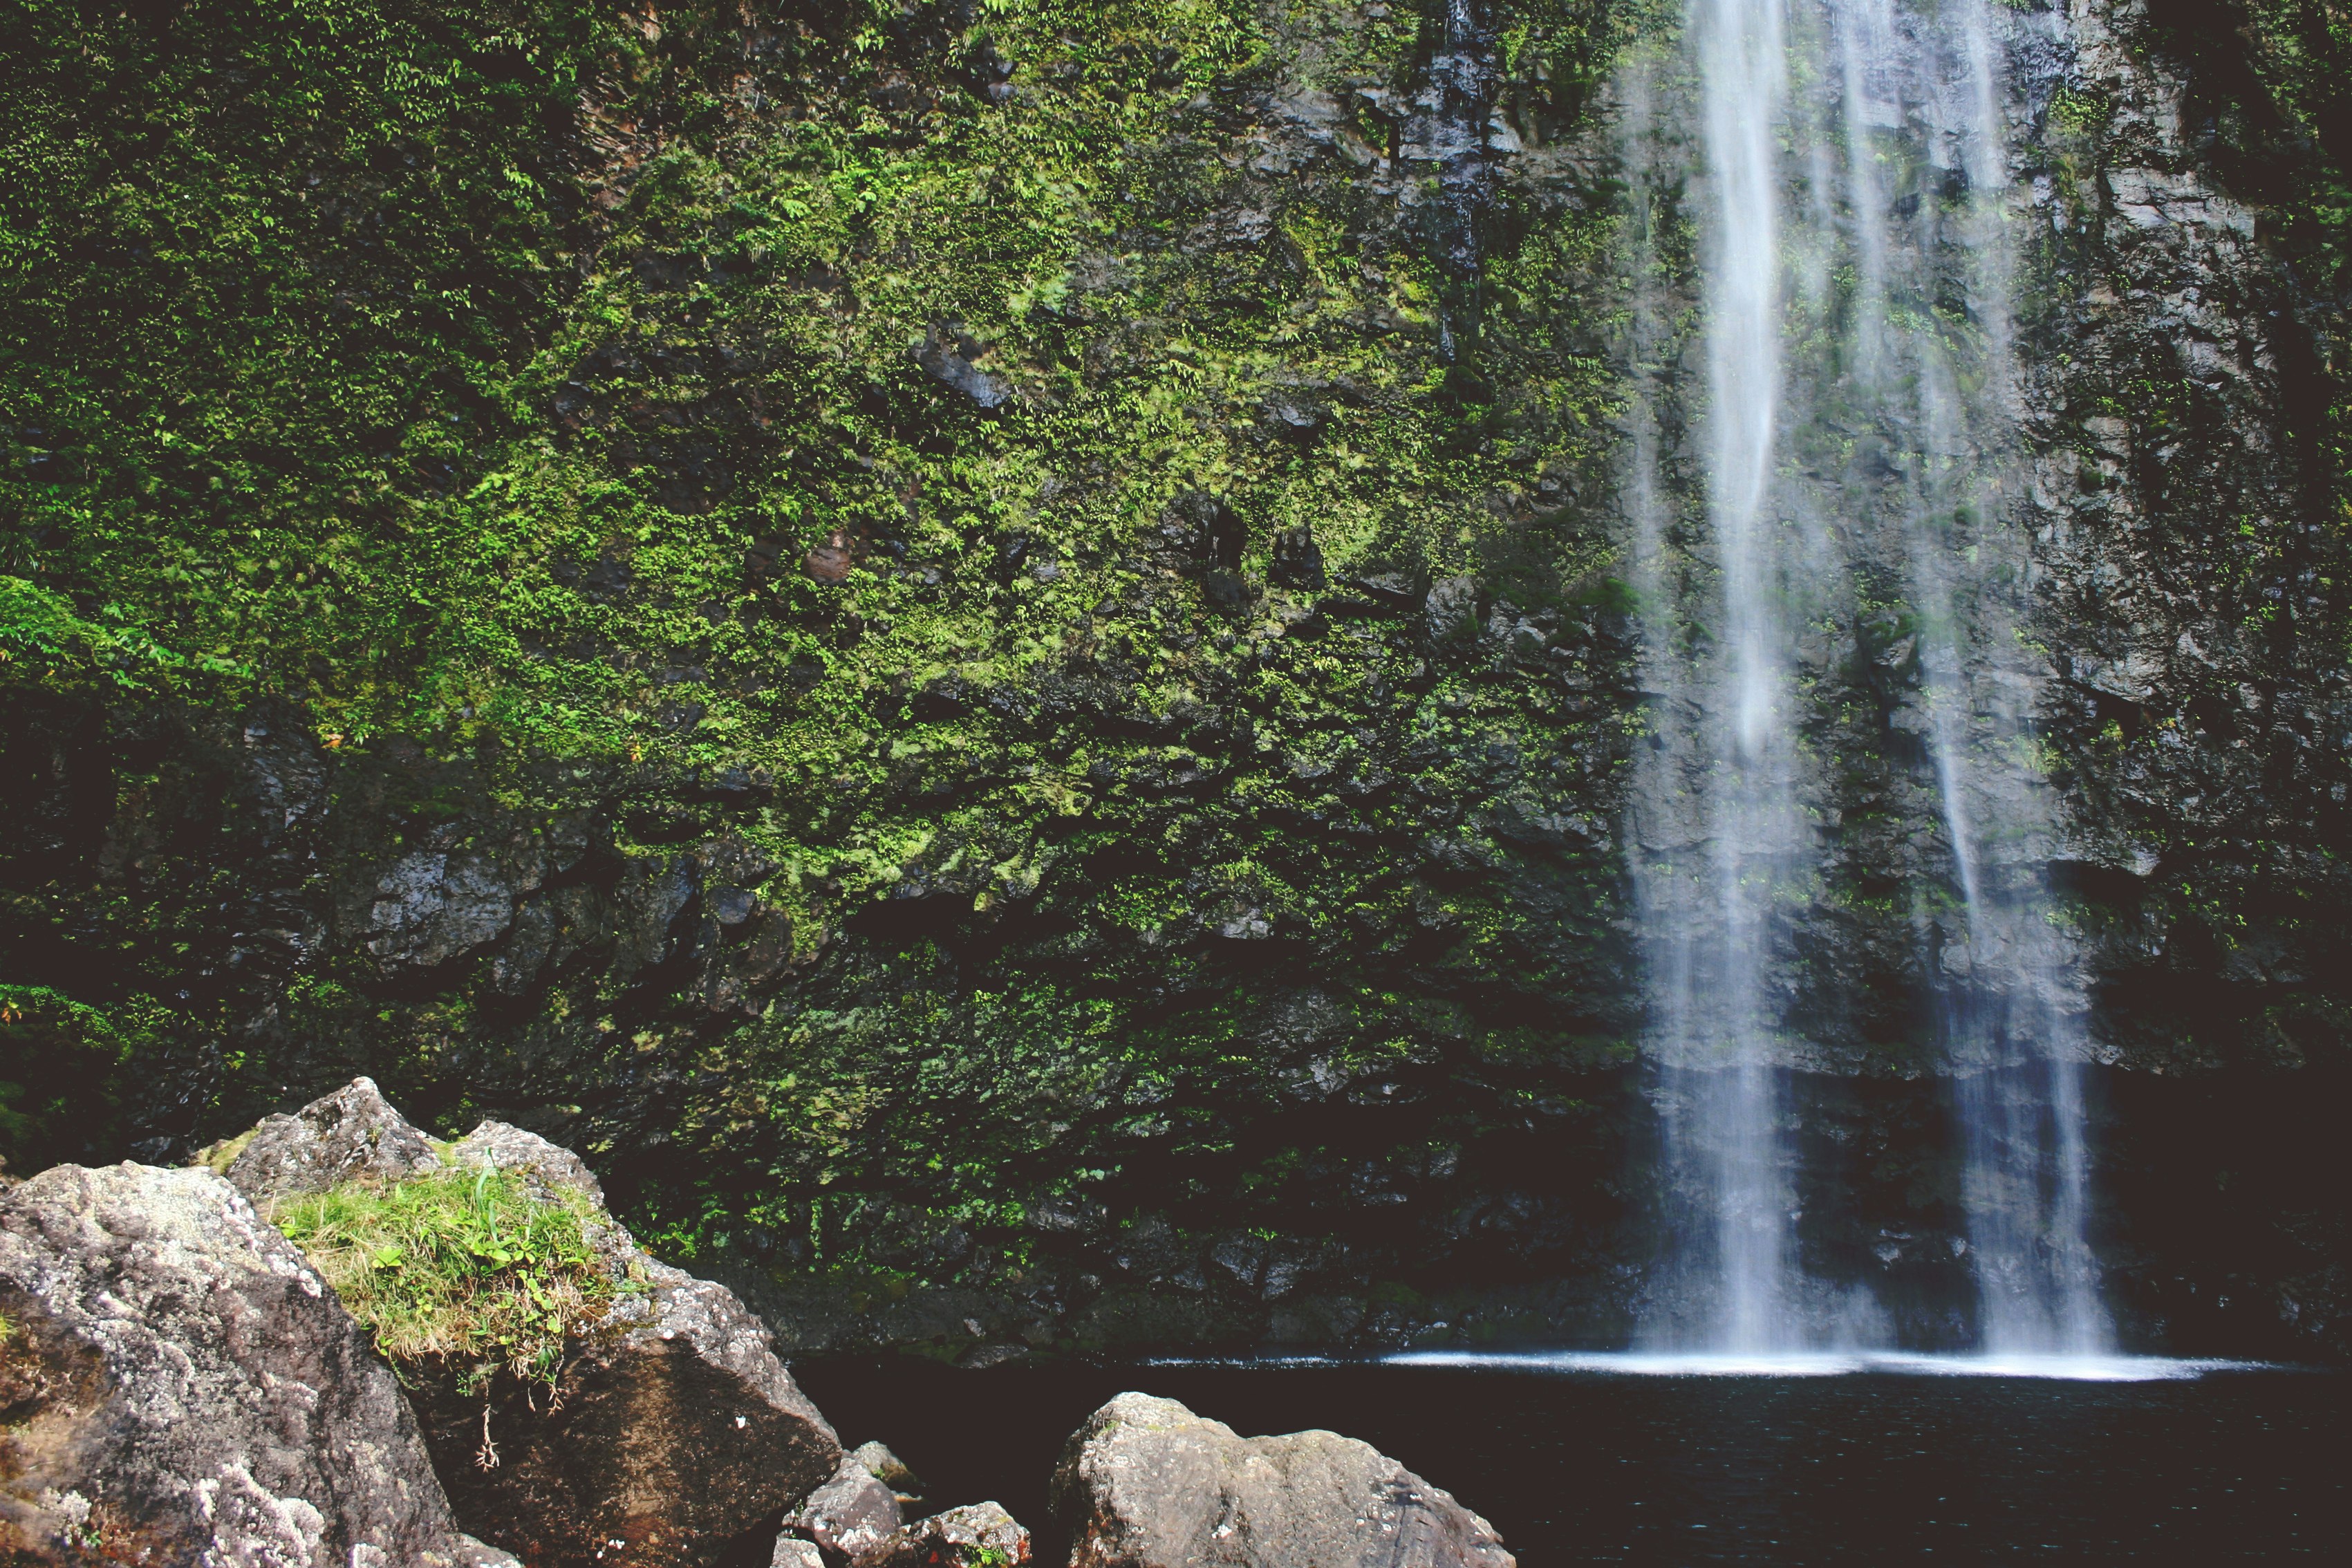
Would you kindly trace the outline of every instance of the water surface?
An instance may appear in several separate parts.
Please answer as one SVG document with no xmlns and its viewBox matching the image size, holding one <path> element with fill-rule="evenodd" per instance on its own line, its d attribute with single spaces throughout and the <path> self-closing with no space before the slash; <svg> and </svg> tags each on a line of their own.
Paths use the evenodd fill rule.
<svg viewBox="0 0 2352 1568">
<path fill-rule="evenodd" d="M 1175 1398 L 1248 1436 L 1322 1426 L 1368 1440 L 1487 1516 L 1528 1568 L 1572 1563 L 1882 1564 L 1891 1563 L 2223 1563 L 2342 1558 L 2352 1527 L 2347 1492 L 2347 1381 L 2339 1374 L 2181 1363 L 2109 1365 L 2109 1376 L 2011 1376 L 1983 1362 L 1879 1359 L 1696 1374 L 1660 1365 L 1307 1363 L 1014 1366 L 971 1373 L 917 1360 L 806 1363 L 793 1370 L 851 1444 L 878 1436 L 910 1463 L 942 1503 L 997 1498 L 1037 1534 L 1040 1563 L 1067 1560 L 1046 1510 L 1048 1476 L 1064 1438 L 1097 1405 L 1128 1387 Z"/>
</svg>

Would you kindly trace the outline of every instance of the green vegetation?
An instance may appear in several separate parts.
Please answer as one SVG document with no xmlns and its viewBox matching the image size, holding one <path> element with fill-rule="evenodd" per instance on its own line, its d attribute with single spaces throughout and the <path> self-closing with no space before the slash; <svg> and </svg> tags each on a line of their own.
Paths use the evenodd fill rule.
<svg viewBox="0 0 2352 1568">
<path fill-rule="evenodd" d="M 598 7 L 235 0 L 197 8 L 14 5 L 0 79 L 8 128 L 0 137 L 0 633 L 16 680 L 59 681 L 81 666 L 199 692 L 387 693 L 409 685 L 447 599 L 431 549 L 453 471 L 512 426 L 511 370 L 552 321 L 566 233 L 561 124 L 611 26 Z"/>
<path fill-rule="evenodd" d="M 560 1377 L 567 1345 L 602 1331 L 615 1298 L 629 1286 L 614 1280 L 588 1241 L 586 1200 L 566 1193 L 541 1202 L 510 1172 L 486 1170 L 434 1173 L 390 1184 L 352 1184 L 281 1204 L 272 1215 L 394 1363 L 433 1363 L 454 1370 L 460 1394 L 482 1393 L 500 1372 L 551 1388 Z"/>
<path fill-rule="evenodd" d="M 1346 1197 L 1364 1159 L 1415 1170 L 1503 1121 L 1529 1137 L 1591 1110 L 1560 1086 L 1622 1058 L 1615 870 L 1594 836 L 1544 825 L 1604 817 L 1633 728 L 1612 701 L 1624 655 L 1606 516 L 1570 501 L 1601 487 L 1617 393 L 1596 346 L 1616 307 L 1603 265 L 1616 219 L 1571 163 L 1502 172 L 1485 237 L 1485 289 L 1449 362 L 1416 170 L 1373 182 L 1431 18 L 1216 0 L 1011 0 L 630 10 L 472 0 L 252 0 L 168 13 L 33 4 L 0 72 L 0 698 L 11 717 L 10 788 L 149 813 L 103 867 L 43 849 L 10 862 L 0 947 L 142 1052 L 131 1121 L 199 1144 L 351 1063 L 449 1121 L 546 1100 L 544 1060 L 631 1219 L 681 1254 L 755 1240 L 930 1277 L 948 1266 L 887 1237 L 1014 1227 L 1024 1193 L 1143 1203 L 1174 1162 L 1206 1225 L 1240 1194 L 1255 1222 Z M 382 865 L 439 833 L 588 817 L 604 886 L 638 887 L 713 843 L 761 910 L 751 945 L 812 973 L 772 1006 L 715 1007 L 614 956 L 613 901 L 564 905 L 585 952 L 510 994 L 479 963 L 393 985 L 346 926 L 318 943 L 261 882 L 281 832 L 200 802 L 236 793 L 253 712 L 333 759 L 334 809 L 299 816 L 332 885 L 293 900 L 361 910 Z M 1506 111 L 1532 150 L 1572 139 L 1640 8 L 1591 0 L 1503 5 Z M 1528 626 L 1511 651 L 1425 645 L 1419 595 L 1458 573 Z M 1310 1058 L 1325 1080 L 1413 1080 L 1378 1131 L 1281 1131 Z M 1008 395 L 986 409 L 916 363 L 927 341 L 955 346 Z M 1223 522 L 1175 545 L 1165 532 L 1181 498 L 1212 498 Z M 93 744 L 109 759 L 90 787 L 57 781 Z M 1303 529 L 1321 571 L 1276 565 Z M 647 1114 L 675 1139 L 640 1160 Z M 1417 870 L 1434 834 L 1454 870 Z"/>
<path fill-rule="evenodd" d="M 6 1165 L 22 1177 L 80 1154 L 94 1142 L 122 1136 L 119 1112 L 136 1062 L 159 1056 L 170 1016 L 150 1001 L 109 1010 L 88 1005 L 48 987 L 0 984 L 0 1147 L 5 1147 Z"/>
<path fill-rule="evenodd" d="M 951 730 L 891 747 L 908 681 L 1021 679 L 1065 654 L 1073 616 L 1135 582 L 1117 557 L 1186 484 L 1229 492 L 1244 506 L 1259 571 L 1272 534 L 1311 518 L 1335 567 L 1371 553 L 1439 572 L 1517 551 L 1474 498 L 1575 449 L 1608 396 L 1597 362 L 1560 356 L 1537 331 L 1505 335 L 1475 378 L 1449 378 L 1424 342 L 1386 346 L 1348 324 L 1367 303 L 1358 268 L 1386 269 L 1372 300 L 1423 321 L 1436 282 L 1390 219 L 1368 232 L 1345 187 L 1302 179 L 1265 273 L 1260 252 L 1153 256 L 1224 180 L 1184 163 L 1192 94 L 1247 85 L 1268 47 L 1253 7 L 1230 0 L 1011 0 L 973 13 L 845 6 L 788 45 L 780 90 L 892 76 L 933 31 L 947 63 L 983 44 L 1020 60 L 1041 101 L 1006 108 L 926 79 L 902 114 L 851 99 L 779 121 L 745 113 L 710 72 L 736 29 L 690 6 L 642 25 L 592 8 L 343 2 L 101 19 L 36 5 L 0 97 L 7 110 L 6 478 L 0 552 L 0 679 L 56 685 L 88 668 L 116 680 L 297 698 L 341 747 L 394 732 L 515 766 L 534 753 L 766 766 L 803 793 L 825 793 L 966 739 Z M 881 889 L 924 826 L 887 811 L 823 837 L 788 817 L 771 830 L 787 865 Z M 992 420 L 928 384 L 907 351 L 942 320 L 971 332 L 1021 395 Z M 1340 375 L 1375 397 L 1303 453 L 1255 429 L 1266 394 Z M 1533 5 L 1509 36 L 1528 64 L 1560 58 L 1557 95 L 1585 90 L 1609 14 Z M 1518 315 L 1603 229 L 1550 220 L 1496 262 L 1495 295 Z M 1411 58 L 1410 23 L 1350 37 L 1324 70 L 1391 76 Z M 799 556 L 839 531 L 856 559 L 840 588 L 804 580 Z M 908 567 L 1006 557 L 1059 571 L 930 574 Z M 1072 268 L 1108 250 L 1131 277 L 1088 287 Z M 1546 562 L 1538 598 L 1603 561 Z M 1171 660 L 1150 684 L 1163 703 L 1188 685 Z M 744 580 L 763 539 L 781 578 Z M 673 128 L 657 139 L 622 127 L 656 115 Z M 579 170 L 592 148 L 622 167 Z"/>
</svg>

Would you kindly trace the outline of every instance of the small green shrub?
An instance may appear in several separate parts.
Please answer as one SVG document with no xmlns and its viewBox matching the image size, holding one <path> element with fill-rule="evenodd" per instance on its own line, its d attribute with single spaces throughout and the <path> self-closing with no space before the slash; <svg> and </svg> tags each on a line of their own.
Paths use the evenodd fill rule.
<svg viewBox="0 0 2352 1568">
<path fill-rule="evenodd" d="M 274 1216 L 396 1365 L 436 1361 L 458 1368 L 461 1393 L 483 1393 L 499 1372 L 553 1387 L 568 1341 L 591 1336 L 604 1325 L 615 1297 L 630 1288 L 610 1276 L 586 1241 L 584 1200 L 538 1201 L 510 1172 L 436 1173 L 388 1186 L 356 1183 L 289 1202 Z"/>
<path fill-rule="evenodd" d="M 0 983 L 0 1166 L 27 1176 L 56 1163 L 116 1158 L 124 1140 L 120 1110 L 128 1080 L 126 1063 L 153 1048 L 163 1036 L 159 1012 L 150 997 L 131 996 L 109 1005 L 91 1006 L 48 987 Z"/>
<path fill-rule="evenodd" d="M 2063 86 L 2051 98 L 2049 114 L 2053 125 L 2078 134 L 2091 134 L 2105 129 L 2112 118 L 2112 106 L 2098 95 Z"/>
</svg>

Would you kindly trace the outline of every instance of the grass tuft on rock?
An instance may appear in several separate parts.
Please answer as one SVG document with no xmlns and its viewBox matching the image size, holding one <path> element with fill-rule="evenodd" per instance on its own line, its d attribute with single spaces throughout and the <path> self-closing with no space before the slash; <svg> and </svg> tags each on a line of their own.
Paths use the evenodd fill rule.
<svg viewBox="0 0 2352 1568">
<path fill-rule="evenodd" d="M 567 1342 L 590 1337 L 604 1325 L 615 1298 L 630 1288 L 611 1277 L 587 1239 L 584 1202 L 559 1193 L 553 1202 L 538 1199 L 509 1172 L 436 1173 L 389 1185 L 359 1182 L 288 1202 L 275 1215 L 280 1228 L 306 1255 L 396 1367 L 436 1362 L 457 1370 L 462 1393 L 484 1392 L 500 1371 L 552 1387 L 561 1371 Z"/>
</svg>

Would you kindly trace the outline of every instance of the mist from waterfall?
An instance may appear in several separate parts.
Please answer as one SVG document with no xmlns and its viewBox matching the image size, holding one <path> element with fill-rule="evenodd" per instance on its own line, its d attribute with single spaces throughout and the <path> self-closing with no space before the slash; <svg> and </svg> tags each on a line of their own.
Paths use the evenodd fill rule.
<svg viewBox="0 0 2352 1568">
<path fill-rule="evenodd" d="M 1803 965 L 1791 931 L 1826 897 L 1824 841 L 1835 816 L 1811 702 L 1842 626 L 1905 686 L 1889 743 L 1906 754 L 1921 866 L 1910 878 L 1911 921 L 1951 1079 L 1979 1346 L 2011 1353 L 2093 1353 L 2106 1347 L 2086 1226 L 2083 1004 L 2044 885 L 2056 841 L 2032 731 L 2038 662 L 2021 633 L 2032 575 L 2017 502 L 2011 297 L 2014 261 L 2002 28 L 2027 25 L 1979 0 L 1693 0 L 1680 49 L 1640 58 L 1620 81 L 1634 291 L 1627 344 L 1634 378 L 1626 492 L 1633 584 L 1648 612 L 1644 670 L 1654 742 L 1641 763 L 1633 826 L 1655 1000 L 1647 1055 L 1658 1115 L 1665 1244 L 1645 1342 L 1748 1353 L 1884 1340 L 1889 1320 L 1863 1292 L 1832 1290 L 1801 1268 L 1789 1074 L 1819 1059 L 1798 1007 Z M 1678 366 L 1675 308 L 1657 282 L 1675 216 L 1690 225 L 1702 373 L 1680 449 L 1660 416 Z"/>
</svg>

